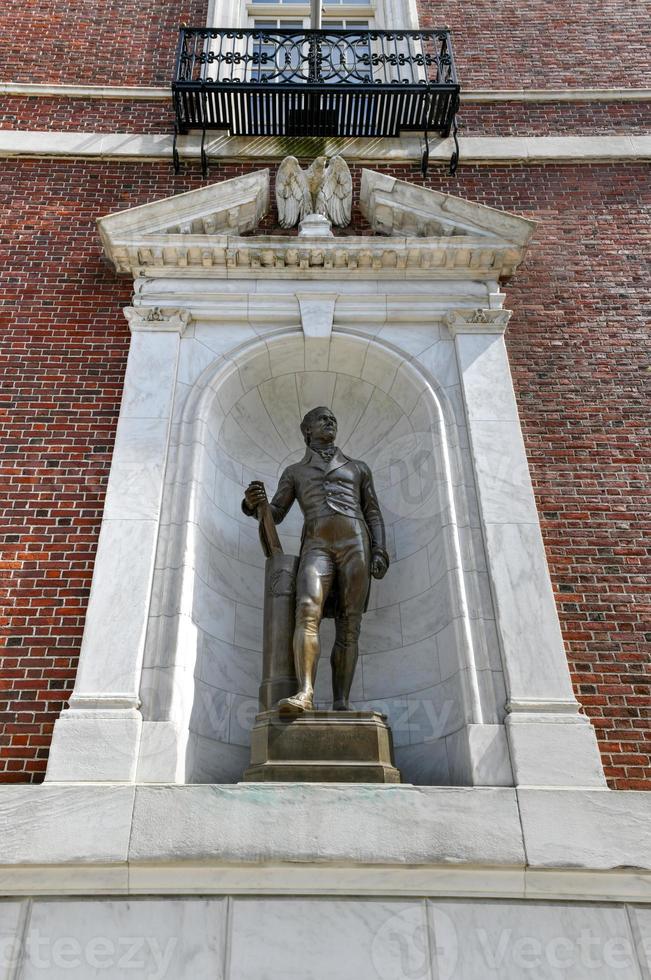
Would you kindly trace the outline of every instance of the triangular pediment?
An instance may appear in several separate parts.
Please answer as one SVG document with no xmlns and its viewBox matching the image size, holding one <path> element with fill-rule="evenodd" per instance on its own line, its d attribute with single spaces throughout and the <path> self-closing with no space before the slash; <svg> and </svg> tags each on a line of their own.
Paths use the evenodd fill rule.
<svg viewBox="0 0 651 980">
<path fill-rule="evenodd" d="M 259 223 L 269 210 L 269 171 L 266 169 L 99 218 L 97 223 L 103 243 L 108 250 L 120 243 L 127 245 L 142 243 L 143 239 L 154 241 L 162 237 L 177 236 L 243 235 L 256 229 Z"/>
<path fill-rule="evenodd" d="M 398 237 L 464 237 L 491 240 L 497 243 L 524 246 L 529 242 L 535 226 L 534 222 L 512 214 L 373 171 L 364 169 L 362 173 L 360 207 L 365 217 L 375 232 Z"/>
<path fill-rule="evenodd" d="M 360 207 L 375 234 L 365 236 L 315 236 L 310 234 L 254 235 L 259 223 L 269 210 L 270 186 L 269 171 L 265 169 L 98 219 L 98 226 L 106 254 L 119 273 L 141 276 L 173 275 L 220 278 L 295 278 L 299 279 L 390 278 L 438 279 L 451 278 L 498 279 L 512 274 L 521 261 L 535 222 L 366 169 L 362 171 Z"/>
</svg>

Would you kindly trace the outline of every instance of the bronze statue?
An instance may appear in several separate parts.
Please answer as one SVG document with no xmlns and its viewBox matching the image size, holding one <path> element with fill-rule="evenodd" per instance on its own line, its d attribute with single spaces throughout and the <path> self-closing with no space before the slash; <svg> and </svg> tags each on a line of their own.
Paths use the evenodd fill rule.
<svg viewBox="0 0 651 980">
<path fill-rule="evenodd" d="M 281 713 L 294 714 L 313 709 L 314 685 L 319 655 L 319 626 L 324 615 L 334 617 L 336 635 L 331 657 L 333 696 L 333 710 L 350 710 L 349 696 L 358 654 L 358 640 L 362 616 L 368 602 L 371 576 L 381 580 L 390 565 L 385 543 L 385 530 L 369 467 L 366 463 L 348 458 L 336 445 L 337 422 L 330 408 L 318 407 L 307 413 L 300 426 L 308 449 L 302 460 L 286 468 L 281 476 L 277 490 L 269 505 L 263 482 L 255 481 L 248 486 L 241 508 L 248 516 L 258 516 L 269 507 L 275 524 L 281 523 L 296 499 L 305 517 L 296 581 L 296 601 L 293 646 L 295 668 L 300 687 L 296 694 L 278 702 Z M 270 535 L 277 538 L 267 519 L 267 527 L 261 531 L 268 544 Z"/>
</svg>

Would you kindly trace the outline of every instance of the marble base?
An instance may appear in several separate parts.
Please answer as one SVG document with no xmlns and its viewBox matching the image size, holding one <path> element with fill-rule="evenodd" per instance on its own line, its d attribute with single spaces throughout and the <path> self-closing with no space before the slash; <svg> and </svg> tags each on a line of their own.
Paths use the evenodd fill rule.
<svg viewBox="0 0 651 980">
<path fill-rule="evenodd" d="M 190 980 L 207 977 L 223 980 L 394 980 L 599 980 L 638 980 L 648 978 L 651 965 L 651 909 L 628 904 L 552 902 L 451 900 L 425 893 L 421 896 L 398 897 L 387 894 L 375 896 L 151 896 L 139 898 L 34 898 L 0 904 L 0 976 L 5 980 L 62 980 L 98 978 L 109 980 Z"/>
<path fill-rule="evenodd" d="M 188 895 L 258 895 L 447 896 L 451 898 L 628 903 L 651 903 L 651 793 L 633 791 L 431 787 L 389 785 L 244 783 L 239 785 L 49 785 L 6 785 L 0 793 L 0 825 L 3 829 L 0 871 L 1 910 L 11 896 Z M 4 979 L 0 946 L 0 979 Z"/>
<path fill-rule="evenodd" d="M 80 710 L 69 708 L 64 710 L 55 723 L 45 782 L 134 782 L 136 775 L 140 738 L 143 724 L 140 712 L 135 709 L 110 709 Z"/>
<path fill-rule="evenodd" d="M 606 789 L 606 782 L 594 728 L 585 716 L 516 712 L 507 716 L 505 726 L 507 734 L 515 784 L 524 787 L 572 787 L 576 789 Z"/>
<path fill-rule="evenodd" d="M 294 717 L 281 716 L 276 708 L 257 715 L 251 738 L 251 765 L 244 774 L 244 782 L 296 782 L 401 783 L 400 773 L 394 763 L 391 731 L 383 714 L 371 711 L 310 711 Z"/>
</svg>

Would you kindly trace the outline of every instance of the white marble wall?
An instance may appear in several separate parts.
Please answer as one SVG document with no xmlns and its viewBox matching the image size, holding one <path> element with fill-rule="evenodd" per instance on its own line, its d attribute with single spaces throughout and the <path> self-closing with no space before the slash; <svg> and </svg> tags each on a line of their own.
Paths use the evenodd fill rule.
<svg viewBox="0 0 651 980">
<path fill-rule="evenodd" d="M 425 784 L 450 782 L 449 748 L 444 740 L 469 723 L 501 721 L 505 697 L 453 344 L 444 328 L 432 323 L 368 329 L 380 337 L 335 332 L 319 355 L 319 370 L 312 369 L 302 332 L 269 335 L 252 344 L 250 327 L 197 322 L 182 339 L 172 439 L 143 682 L 143 714 L 146 721 L 167 720 L 191 733 L 183 744 L 185 776 L 189 781 L 236 782 L 244 768 L 260 678 L 264 562 L 254 522 L 241 512 L 243 489 L 252 478 L 262 478 L 272 493 L 284 467 L 302 456 L 304 445 L 298 423 L 305 412 L 318 404 L 330 404 L 339 420 L 339 445 L 348 454 L 371 464 L 387 526 L 392 565 L 384 581 L 374 583 L 361 637 L 361 655 L 353 690 L 356 705 L 384 709 L 392 725 L 399 764 L 406 780 Z M 323 652 L 317 685 L 318 702 L 327 704 L 330 693 L 329 662 L 333 624 L 323 624 Z M 279 530 L 285 550 L 298 554 L 302 517 L 296 504 Z M 139 778 L 171 778 L 144 761 Z M 426 379 L 428 374 L 438 389 L 438 398 Z M 413 367 L 417 357 L 427 374 Z"/>
<path fill-rule="evenodd" d="M 0 903 L 0 979 L 5 980 L 57 980 L 103 978 L 107 980 L 181 980 L 210 977 L 216 980 L 395 980 L 617 980 L 641 980 L 650 976 L 651 920 L 650 908 L 610 904 L 459 900 L 384 897 L 364 898 L 290 896 L 185 898 L 38 899 Z"/>
</svg>

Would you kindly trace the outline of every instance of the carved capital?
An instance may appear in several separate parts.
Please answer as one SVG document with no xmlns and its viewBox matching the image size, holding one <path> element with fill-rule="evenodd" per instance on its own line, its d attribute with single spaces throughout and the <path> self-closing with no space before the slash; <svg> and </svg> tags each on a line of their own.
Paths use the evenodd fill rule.
<svg viewBox="0 0 651 980">
<path fill-rule="evenodd" d="M 126 307 L 123 312 L 128 322 L 131 332 L 176 332 L 182 336 L 191 319 L 191 312 L 183 308 L 141 307 Z"/>
<path fill-rule="evenodd" d="M 450 311 L 446 316 L 445 321 L 449 331 L 454 338 L 458 333 L 482 334 L 503 334 L 509 321 L 511 314 L 510 310 L 478 308 L 474 310 L 463 309 Z"/>
</svg>

